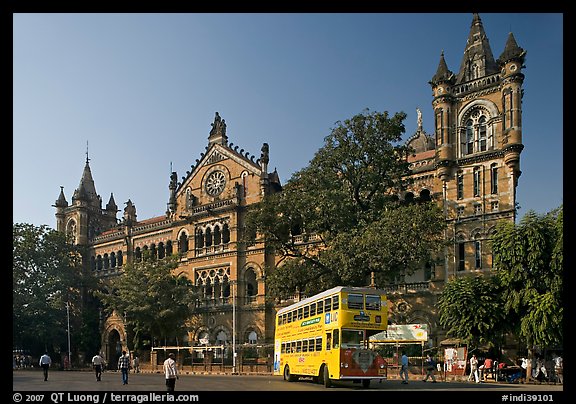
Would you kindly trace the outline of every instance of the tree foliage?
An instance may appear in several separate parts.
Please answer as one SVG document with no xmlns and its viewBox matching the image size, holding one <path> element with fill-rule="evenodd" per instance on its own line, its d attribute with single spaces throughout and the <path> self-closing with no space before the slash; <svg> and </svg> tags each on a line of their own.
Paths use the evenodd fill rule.
<svg viewBox="0 0 576 404">
<path fill-rule="evenodd" d="M 547 214 L 539 215 L 532 211 L 528 212 L 517 225 L 510 223 L 499 223 L 492 239 L 492 248 L 497 275 L 503 287 L 504 308 L 508 315 L 517 317 L 521 320 L 516 324 L 516 334 L 530 349 L 534 346 L 548 347 L 563 344 L 562 326 L 563 322 L 563 206 Z"/>
<path fill-rule="evenodd" d="M 498 344 L 505 332 L 510 332 L 520 340 L 531 352 L 533 347 L 552 348 L 563 345 L 562 325 L 563 321 L 563 211 L 561 207 L 545 215 L 538 215 L 532 211 L 527 213 L 518 225 L 511 222 L 501 222 L 497 225 L 491 241 L 494 273 L 490 276 L 457 278 L 447 282 L 438 300 L 439 323 L 444 327 L 449 335 L 459 338 L 473 346 L 484 345 L 494 346 Z"/>
<path fill-rule="evenodd" d="M 109 314 L 114 310 L 123 317 L 133 333 L 133 347 L 138 350 L 147 344 L 146 339 L 152 337 L 164 342 L 173 341 L 185 335 L 186 323 L 197 298 L 193 284 L 186 276 L 176 276 L 171 272 L 178 267 L 178 255 L 173 255 L 160 260 L 145 254 L 140 262 L 125 265 L 120 276 L 102 281 L 102 286 L 96 295 L 104 304 Z"/>
<path fill-rule="evenodd" d="M 17 223 L 13 225 L 13 344 L 15 348 L 26 349 L 37 355 L 47 350 L 51 352 L 67 352 L 68 348 L 67 340 L 68 316 L 70 319 L 71 343 L 74 350 L 81 349 L 92 342 L 90 338 L 82 338 L 81 329 L 87 327 L 82 316 L 84 292 L 95 285 L 93 277 L 83 272 L 79 249 L 63 234 L 44 225 L 37 227 L 31 224 Z M 97 328 L 89 330 L 88 334 L 93 335 L 97 334 Z M 67 314 L 67 303 L 69 303 L 69 310 Z"/>
<path fill-rule="evenodd" d="M 502 288 L 496 277 L 481 276 L 471 277 L 467 276 L 453 279 L 447 282 L 438 299 L 437 305 L 440 325 L 446 330 L 447 335 L 461 339 L 470 346 L 478 347 L 483 345 L 494 346 L 501 342 L 501 338 L 507 330 L 508 321 L 503 310 L 504 303 L 501 297 L 502 293 Z"/>
<path fill-rule="evenodd" d="M 247 216 L 246 235 L 258 234 L 274 252 L 282 257 L 280 266 L 268 269 L 267 282 L 270 295 L 282 297 L 291 295 L 296 291 L 309 294 L 340 284 L 364 286 L 370 281 L 370 274 L 374 273 L 377 283 L 383 284 L 404 275 L 410 275 L 415 270 L 432 261 L 435 253 L 441 248 L 445 223 L 441 211 L 432 203 L 406 205 L 398 202 L 397 193 L 407 185 L 409 147 L 399 144 L 404 130 L 405 113 L 390 114 L 366 111 L 342 122 L 338 122 L 307 167 L 295 173 L 279 193 L 267 196 L 255 209 L 250 210 Z"/>
</svg>

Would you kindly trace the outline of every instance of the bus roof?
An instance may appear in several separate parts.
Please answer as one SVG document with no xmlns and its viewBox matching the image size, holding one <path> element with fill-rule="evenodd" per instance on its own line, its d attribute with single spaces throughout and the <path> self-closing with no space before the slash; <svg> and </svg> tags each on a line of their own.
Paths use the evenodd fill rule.
<svg viewBox="0 0 576 404">
<path fill-rule="evenodd" d="M 277 315 L 281 314 L 285 312 L 301 306 L 304 306 L 314 301 L 331 295 L 340 292 L 365 293 L 377 295 L 386 295 L 384 290 L 367 287 L 341 286 L 337 286 L 330 289 L 324 291 L 312 296 L 306 298 L 300 301 L 285 307 L 278 310 Z"/>
</svg>

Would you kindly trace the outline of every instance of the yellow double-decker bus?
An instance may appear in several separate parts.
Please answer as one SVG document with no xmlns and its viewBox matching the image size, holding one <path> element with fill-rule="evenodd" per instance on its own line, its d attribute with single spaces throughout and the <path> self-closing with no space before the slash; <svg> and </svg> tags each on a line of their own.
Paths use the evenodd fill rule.
<svg viewBox="0 0 576 404">
<path fill-rule="evenodd" d="M 369 336 L 387 329 L 387 301 L 385 291 L 371 288 L 338 286 L 302 300 L 279 310 L 276 315 L 274 354 L 274 375 L 283 375 L 285 381 L 296 381 L 300 377 L 310 377 L 329 388 L 335 380 L 350 380 L 362 383 L 364 388 L 368 388 L 372 379 L 387 379 L 387 363 L 381 356 L 369 348 Z"/>
</svg>

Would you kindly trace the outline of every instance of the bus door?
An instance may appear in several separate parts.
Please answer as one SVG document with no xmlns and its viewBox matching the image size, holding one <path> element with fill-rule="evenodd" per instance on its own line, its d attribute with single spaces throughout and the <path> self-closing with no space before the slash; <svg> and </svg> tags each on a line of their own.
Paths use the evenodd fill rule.
<svg viewBox="0 0 576 404">
<path fill-rule="evenodd" d="M 338 349 L 340 344 L 339 337 L 339 330 L 335 328 L 332 332 L 328 331 L 327 330 L 326 337 L 326 350 L 329 351 L 332 349 Z"/>
</svg>

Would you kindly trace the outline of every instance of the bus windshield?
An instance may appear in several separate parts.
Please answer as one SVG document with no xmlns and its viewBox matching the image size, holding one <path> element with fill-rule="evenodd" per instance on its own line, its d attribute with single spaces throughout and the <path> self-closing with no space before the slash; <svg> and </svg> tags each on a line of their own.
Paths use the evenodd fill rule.
<svg viewBox="0 0 576 404">
<path fill-rule="evenodd" d="M 364 339 L 364 330 L 356 330 L 342 329 L 342 333 L 341 344 L 342 348 L 362 348 Z"/>
</svg>

